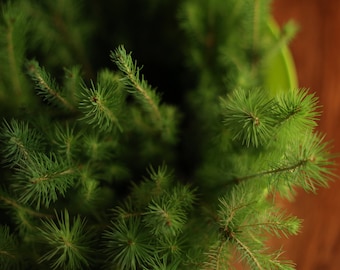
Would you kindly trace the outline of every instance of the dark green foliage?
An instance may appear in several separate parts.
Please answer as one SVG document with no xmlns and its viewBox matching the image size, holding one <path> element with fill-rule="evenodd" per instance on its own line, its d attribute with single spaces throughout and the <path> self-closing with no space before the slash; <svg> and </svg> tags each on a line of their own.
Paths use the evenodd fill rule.
<svg viewBox="0 0 340 270">
<path fill-rule="evenodd" d="M 150 235 L 144 232 L 141 224 L 140 218 L 129 218 L 127 221 L 124 219 L 118 221 L 112 222 L 112 227 L 108 228 L 110 229 L 104 233 L 104 238 L 107 242 L 105 249 L 108 256 L 107 260 L 112 267 L 116 266 L 120 269 L 138 269 L 139 266 L 143 264 L 144 258 L 152 256 L 153 248 L 150 244 L 149 237 L 150 239 Z"/>
<path fill-rule="evenodd" d="M 232 269 L 238 261 L 252 269 L 294 269 L 294 264 L 267 246 L 268 236 L 287 237 L 299 233 L 301 221 L 274 204 L 276 196 L 292 198 L 297 187 L 316 193 L 319 187 L 325 187 L 332 176 L 332 156 L 323 135 L 315 131 L 320 113 L 316 96 L 284 80 L 268 78 L 273 61 L 292 36 L 295 28 L 290 23 L 276 37 L 270 33 L 270 1 L 213 0 L 157 1 L 123 1 L 59 0 L 53 1 L 17 0 L 1 4 L 0 41 L 0 112 L 3 120 L 0 130 L 0 205 L 1 213 L 0 236 L 0 269 L 9 269 Z"/>
<path fill-rule="evenodd" d="M 37 132 L 33 129 L 29 127 L 27 123 L 17 121 L 12 119 L 10 122 L 4 121 L 1 134 L 1 140 L 5 143 L 2 151 L 3 153 L 3 159 L 5 163 L 12 167 L 22 162 L 31 158 L 30 155 L 40 150 L 42 145 L 42 139 Z"/>
<path fill-rule="evenodd" d="M 1 225 L 0 228 L 0 251 L 1 249 L 0 258 L 0 264 L 3 269 L 19 269 L 20 263 L 19 259 L 18 258 L 19 246 L 17 238 L 12 234 L 10 233 L 10 229 L 9 227 L 5 225 Z"/>
<path fill-rule="evenodd" d="M 21 5 L 17 3 L 12 4 L 1 4 L 1 10 L 2 12 L 0 30 L 0 46 L 1 50 L 0 57 L 1 64 L 0 68 L 1 76 L 1 91 L 0 98 L 3 108 L 1 111 L 3 111 L 11 106 L 16 106 L 21 105 L 21 102 L 25 102 L 28 97 L 27 80 L 22 71 L 25 59 L 26 47 L 26 39 L 28 28 L 28 14 L 21 12 Z M 16 96 L 16 98 L 12 100 L 7 100 L 5 96 L 11 94 Z M 9 105 L 5 103 L 9 101 Z"/>
<path fill-rule="evenodd" d="M 87 223 L 78 216 L 71 222 L 68 211 L 66 209 L 65 212 L 60 215 L 60 218 L 56 213 L 56 222 L 50 219 L 46 221 L 42 220 L 42 225 L 38 230 L 40 231 L 43 242 L 47 244 L 46 253 L 40 258 L 39 262 L 43 262 L 45 261 L 49 262 L 51 269 L 78 269 L 89 266 L 89 260 L 91 260 L 91 251 L 89 237 L 89 231 L 85 229 Z"/>
<path fill-rule="evenodd" d="M 68 101 L 68 100 L 63 97 L 58 86 L 53 78 L 46 72 L 44 68 L 41 68 L 37 62 L 32 60 L 33 61 L 28 62 L 26 67 L 29 75 L 31 76 L 31 80 L 35 82 L 37 91 L 36 90 L 37 95 L 42 96 L 44 100 L 55 105 L 62 106 L 69 110 L 73 109 L 72 105 Z"/>
</svg>

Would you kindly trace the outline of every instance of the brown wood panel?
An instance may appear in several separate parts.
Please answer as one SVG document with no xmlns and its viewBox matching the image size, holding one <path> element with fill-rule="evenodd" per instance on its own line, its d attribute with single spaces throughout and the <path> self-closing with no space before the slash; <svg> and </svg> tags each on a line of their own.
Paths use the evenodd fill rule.
<svg viewBox="0 0 340 270">
<path fill-rule="evenodd" d="M 310 88 L 311 92 L 316 92 L 322 106 L 323 114 L 319 123 L 319 130 L 327 134 L 327 140 L 333 140 L 333 152 L 340 152 L 340 142 L 339 138 L 340 132 L 340 0 L 273 0 L 273 12 L 277 20 L 281 25 L 292 17 L 300 26 L 300 31 L 292 43 L 291 48 L 296 65 L 300 87 Z M 298 216 L 304 220 L 302 232 L 298 236 L 285 240 L 274 241 L 273 245 L 277 247 L 283 243 L 286 257 L 296 261 L 298 270 L 340 270 L 340 180 L 334 180 L 328 189 L 320 189 L 317 195 L 300 192 L 293 203 L 282 202 L 288 211 Z M 340 175 L 340 170 L 336 168 L 336 174 Z"/>
</svg>

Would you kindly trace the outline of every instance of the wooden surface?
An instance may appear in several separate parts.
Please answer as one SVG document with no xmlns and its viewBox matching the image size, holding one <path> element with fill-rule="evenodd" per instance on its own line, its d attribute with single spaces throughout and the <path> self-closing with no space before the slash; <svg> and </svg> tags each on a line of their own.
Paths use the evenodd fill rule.
<svg viewBox="0 0 340 270">
<path fill-rule="evenodd" d="M 323 114 L 319 123 L 319 130 L 328 134 L 327 139 L 333 140 L 334 152 L 340 152 L 340 107 L 340 0 L 273 0 L 273 12 L 280 25 L 292 17 L 300 26 L 300 31 L 290 46 L 295 60 L 300 87 L 310 88 L 311 92 L 316 92 L 323 107 Z M 280 240 L 273 245 L 277 247 L 283 243 L 286 257 L 296 262 L 298 270 L 340 270 L 340 180 L 334 180 L 328 189 L 320 189 L 317 195 L 300 192 L 294 203 L 283 203 L 287 210 L 304 220 L 302 233 L 287 240 Z M 336 174 L 340 176 L 340 170 L 336 169 Z"/>
</svg>

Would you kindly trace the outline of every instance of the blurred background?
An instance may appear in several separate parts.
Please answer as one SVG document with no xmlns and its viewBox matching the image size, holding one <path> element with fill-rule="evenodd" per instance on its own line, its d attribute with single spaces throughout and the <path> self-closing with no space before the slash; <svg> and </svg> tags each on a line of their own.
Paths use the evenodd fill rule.
<svg viewBox="0 0 340 270">
<path fill-rule="evenodd" d="M 298 23 L 300 30 L 290 46 L 296 66 L 299 83 L 299 87 L 309 88 L 311 92 L 315 92 L 319 98 L 323 113 L 318 127 L 320 131 L 327 134 L 326 139 L 333 140 L 333 147 L 332 151 L 340 153 L 340 107 L 340 0 L 273 0 L 273 12 L 277 22 L 281 25 L 291 19 Z M 288 211 L 296 215 L 304 220 L 302 232 L 297 237 L 292 237 L 288 240 L 280 239 L 273 244 L 278 247 L 283 243 L 286 257 L 296 262 L 298 270 L 340 270 L 340 181 L 336 178 L 327 189 L 320 189 L 317 195 L 299 192 L 294 202 L 282 202 Z M 340 176 L 340 169 L 336 168 L 335 174 Z M 340 162 L 337 158 L 337 168 Z"/>
</svg>

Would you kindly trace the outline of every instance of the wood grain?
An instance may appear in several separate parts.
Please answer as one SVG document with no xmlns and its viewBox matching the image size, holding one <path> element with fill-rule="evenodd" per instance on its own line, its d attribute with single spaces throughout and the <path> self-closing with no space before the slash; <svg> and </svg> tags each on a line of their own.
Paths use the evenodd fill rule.
<svg viewBox="0 0 340 270">
<path fill-rule="evenodd" d="M 300 87 L 309 88 L 311 92 L 316 92 L 322 106 L 323 112 L 318 129 L 327 134 L 327 140 L 333 140 L 334 147 L 332 151 L 340 153 L 340 142 L 339 138 L 340 132 L 340 0 L 274 0 L 273 5 L 273 13 L 280 25 L 292 18 L 300 25 L 300 31 L 290 46 L 295 60 Z M 299 191 L 294 202 L 282 202 L 287 210 L 304 220 L 302 232 L 298 236 L 285 240 L 274 240 L 272 245 L 278 247 L 283 243 L 286 257 L 296 262 L 298 270 L 340 270 L 340 181 L 335 179 L 328 189 L 320 189 L 317 195 L 309 194 Z M 335 170 L 336 175 L 340 175 L 340 169 Z M 335 161 L 340 164 L 339 160 Z"/>
</svg>

